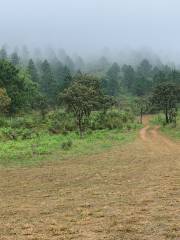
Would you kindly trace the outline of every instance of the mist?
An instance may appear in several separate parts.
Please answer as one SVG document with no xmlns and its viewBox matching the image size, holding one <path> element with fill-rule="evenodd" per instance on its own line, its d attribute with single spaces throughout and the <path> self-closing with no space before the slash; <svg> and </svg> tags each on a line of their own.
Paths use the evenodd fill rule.
<svg viewBox="0 0 180 240">
<path fill-rule="evenodd" d="M 177 0 L 113 0 L 56 0 L 12 0 L 1 1 L 0 16 L 0 45 L 6 44 L 10 48 L 26 45 L 30 48 L 47 48 L 51 47 L 55 49 L 64 48 L 70 55 L 77 54 L 84 56 L 106 55 L 127 58 L 130 52 L 135 52 L 153 53 L 159 55 L 165 62 L 174 61 L 179 64 L 180 60 L 180 48 L 179 44 L 180 40 L 180 33 L 178 30 L 180 19 L 179 11 L 180 7 L 180 2 Z"/>
</svg>

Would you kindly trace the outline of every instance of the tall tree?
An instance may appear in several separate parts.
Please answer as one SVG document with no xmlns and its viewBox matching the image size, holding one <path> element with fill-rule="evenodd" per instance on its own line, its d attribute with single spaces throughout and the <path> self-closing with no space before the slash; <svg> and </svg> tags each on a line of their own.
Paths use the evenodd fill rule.
<svg viewBox="0 0 180 240">
<path fill-rule="evenodd" d="M 69 87 L 72 81 L 72 77 L 71 72 L 67 66 L 66 65 L 63 69 L 63 79 L 62 90 L 63 90 Z"/>
<path fill-rule="evenodd" d="M 117 63 L 113 63 L 113 64 L 108 71 L 106 75 L 107 75 L 108 85 L 108 91 L 111 96 L 117 96 L 119 92 L 120 86 L 120 75 L 119 77 L 120 72 L 120 68 L 118 64 Z"/>
<path fill-rule="evenodd" d="M 13 52 L 11 55 L 10 59 L 12 64 L 16 66 L 19 65 L 20 61 L 20 57 L 18 56 L 17 52 Z"/>
<path fill-rule="evenodd" d="M 123 84 L 126 89 L 131 91 L 135 80 L 135 72 L 132 66 L 128 65 L 123 65 L 122 70 L 123 74 L 123 78 L 122 80 Z"/>
<path fill-rule="evenodd" d="M 6 89 L 7 93 L 11 100 L 10 111 L 12 113 L 16 111 L 27 104 L 30 100 L 31 99 L 32 100 L 34 92 L 37 88 L 37 86 L 33 84 L 33 83 L 28 76 L 28 74 L 22 69 L 20 70 L 16 68 L 13 64 L 9 62 L 4 60 L 0 60 L 0 88 L 2 88 Z"/>
<path fill-rule="evenodd" d="M 5 47 L 2 47 L 0 50 L 0 60 L 7 60 L 8 58 L 7 52 Z"/>
<path fill-rule="evenodd" d="M 28 63 L 28 69 L 27 67 L 28 72 L 30 75 L 33 82 L 39 83 L 39 77 L 37 69 L 32 59 L 30 59 Z"/>
<path fill-rule="evenodd" d="M 68 56 L 66 56 L 64 64 L 66 65 L 64 66 L 66 66 L 70 69 L 71 73 L 73 73 L 75 69 L 75 66 L 73 60 Z"/>
<path fill-rule="evenodd" d="M 57 90 L 57 84 L 55 80 L 52 72 L 51 67 L 48 61 L 46 60 L 42 63 L 41 68 L 42 73 L 41 80 L 41 85 L 42 91 L 49 100 L 52 105 L 55 102 Z"/>
</svg>

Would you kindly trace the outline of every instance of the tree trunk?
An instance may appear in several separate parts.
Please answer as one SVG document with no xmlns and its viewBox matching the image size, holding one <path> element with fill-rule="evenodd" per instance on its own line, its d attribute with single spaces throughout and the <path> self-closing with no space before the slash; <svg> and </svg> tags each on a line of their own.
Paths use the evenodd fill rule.
<svg viewBox="0 0 180 240">
<path fill-rule="evenodd" d="M 143 124 L 143 109 L 141 107 L 140 118 L 140 124 Z"/>
<path fill-rule="evenodd" d="M 82 118 L 78 118 L 78 124 L 79 132 L 81 139 L 83 137 L 83 133 L 82 122 Z"/>
<path fill-rule="evenodd" d="M 165 110 L 166 123 L 167 125 L 169 123 L 169 119 L 167 106 Z"/>
</svg>

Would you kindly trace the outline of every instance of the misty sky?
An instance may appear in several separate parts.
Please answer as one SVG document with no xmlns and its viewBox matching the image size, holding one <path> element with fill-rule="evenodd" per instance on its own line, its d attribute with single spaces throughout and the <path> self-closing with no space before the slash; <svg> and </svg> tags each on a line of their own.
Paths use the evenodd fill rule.
<svg viewBox="0 0 180 240">
<path fill-rule="evenodd" d="M 55 47 L 62 47 L 70 51 L 82 52 L 89 51 L 95 51 L 106 46 L 113 49 L 127 47 L 137 48 L 142 47 L 149 47 L 156 51 L 161 49 L 168 52 L 180 50 L 180 33 L 179 29 L 180 17 L 180 0 L 0 0 L 0 44 L 7 43 L 10 45 L 19 45 L 26 44 L 32 46 L 46 46 L 51 45 Z"/>
</svg>

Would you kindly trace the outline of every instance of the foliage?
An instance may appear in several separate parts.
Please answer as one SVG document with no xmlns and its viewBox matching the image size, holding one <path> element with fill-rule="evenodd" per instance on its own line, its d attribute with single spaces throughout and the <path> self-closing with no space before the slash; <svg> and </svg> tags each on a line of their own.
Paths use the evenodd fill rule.
<svg viewBox="0 0 180 240">
<path fill-rule="evenodd" d="M 1 88 L 0 89 L 0 113 L 4 113 L 8 111 L 8 107 L 10 106 L 11 100 L 8 96 L 6 90 Z"/>
<path fill-rule="evenodd" d="M 101 106 L 101 101 L 100 101 L 103 96 L 100 83 L 98 79 L 89 75 L 83 74 L 78 74 L 80 75 L 76 76 L 70 87 L 64 91 L 64 93 L 60 95 L 60 100 L 62 100 L 66 106 L 68 111 L 73 112 L 73 113 L 76 118 L 77 122 L 77 127 L 78 125 L 80 135 L 82 136 L 84 130 L 85 124 L 86 119 L 89 118 L 90 115 L 92 111 L 97 109 Z"/>
<path fill-rule="evenodd" d="M 68 150 L 72 147 L 73 143 L 71 140 L 68 140 L 66 141 L 61 144 L 61 148 L 64 150 Z"/>
<path fill-rule="evenodd" d="M 180 91 L 179 87 L 172 83 L 163 83 L 159 85 L 154 89 L 154 90 L 152 98 L 152 103 L 157 106 L 161 111 L 162 109 L 165 115 L 166 123 L 171 123 L 174 121 L 176 121 L 177 109 L 177 103 L 179 102 L 180 98 Z"/>
<path fill-rule="evenodd" d="M 74 118 L 72 114 L 61 111 L 56 111 L 49 115 L 49 119 L 48 123 L 49 127 L 49 131 L 54 134 L 58 134 L 60 133 L 67 134 L 67 133 L 72 131 L 76 131 L 76 123 Z"/>
<path fill-rule="evenodd" d="M 48 99 L 50 104 L 54 104 L 55 103 L 57 87 L 57 84 L 54 78 L 52 70 L 50 65 L 48 61 L 46 59 L 41 65 L 41 72 L 42 72 L 40 85 L 43 93 L 47 98 Z"/>
<path fill-rule="evenodd" d="M 107 77 L 108 87 L 108 91 L 109 95 L 113 96 L 117 96 L 119 92 L 120 86 L 120 75 L 119 77 L 120 72 L 120 68 L 118 64 L 117 63 L 113 63 L 113 64 L 108 71 L 106 75 Z"/>
</svg>

